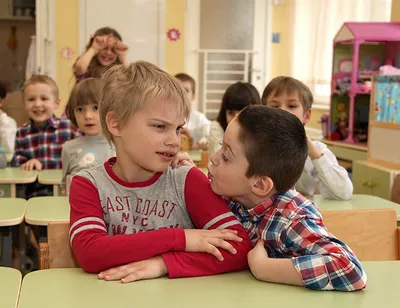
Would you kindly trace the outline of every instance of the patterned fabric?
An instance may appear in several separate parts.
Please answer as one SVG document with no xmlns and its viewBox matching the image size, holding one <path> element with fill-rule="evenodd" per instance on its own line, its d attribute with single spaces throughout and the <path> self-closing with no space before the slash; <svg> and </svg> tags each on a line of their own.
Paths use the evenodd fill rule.
<svg viewBox="0 0 400 308">
<path fill-rule="evenodd" d="M 306 287 L 317 290 L 331 290 L 352 291 L 365 288 L 367 277 L 360 264 L 351 249 L 329 232 L 324 225 L 321 214 L 315 205 L 295 190 L 290 190 L 285 193 L 276 194 L 264 202 L 251 209 L 247 210 L 237 201 L 225 199 L 229 206 L 235 215 L 242 223 L 254 245 L 259 238 L 264 239 L 264 244 L 270 258 L 292 258 L 294 266 L 301 276 Z"/>
<path fill-rule="evenodd" d="M 374 121 L 379 122 L 383 122 L 395 124 L 400 124 L 400 76 L 376 76 L 376 106 L 374 111 Z"/>
<path fill-rule="evenodd" d="M 61 119 L 54 116 L 48 120 L 44 127 L 39 127 L 31 120 L 18 129 L 16 137 L 15 152 L 10 166 L 17 167 L 34 158 L 38 159 L 43 165 L 43 169 L 61 169 L 61 156 L 62 144 L 67 141 L 75 138 L 79 136 L 79 132 L 72 124 L 69 120 Z"/>
</svg>

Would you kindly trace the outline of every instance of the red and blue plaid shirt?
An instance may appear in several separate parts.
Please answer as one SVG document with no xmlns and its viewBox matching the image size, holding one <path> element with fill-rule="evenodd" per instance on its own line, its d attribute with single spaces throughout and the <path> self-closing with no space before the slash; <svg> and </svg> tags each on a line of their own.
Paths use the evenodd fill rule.
<svg viewBox="0 0 400 308">
<path fill-rule="evenodd" d="M 80 136 L 79 132 L 68 119 L 59 119 L 54 116 L 48 120 L 44 127 L 40 127 L 31 120 L 17 130 L 14 155 L 11 164 L 13 167 L 17 167 L 23 164 L 33 158 L 38 159 L 42 164 L 44 169 L 61 169 L 61 157 L 62 143 Z"/>
<path fill-rule="evenodd" d="M 290 190 L 285 193 L 276 194 L 264 202 L 251 209 L 247 210 L 238 202 L 230 199 L 226 199 L 228 205 L 247 231 L 254 245 L 258 239 L 262 238 L 269 257 L 274 258 L 291 258 L 295 268 L 301 276 L 306 287 L 317 290 L 331 290 L 352 291 L 361 289 L 366 286 L 367 277 L 360 263 L 350 248 L 330 233 L 324 225 L 322 217 L 317 207 L 310 201 L 294 190 Z"/>
</svg>

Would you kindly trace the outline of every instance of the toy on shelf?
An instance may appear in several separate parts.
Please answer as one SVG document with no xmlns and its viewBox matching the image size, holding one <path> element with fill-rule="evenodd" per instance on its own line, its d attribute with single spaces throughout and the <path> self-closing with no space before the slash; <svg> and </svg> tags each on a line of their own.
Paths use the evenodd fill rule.
<svg viewBox="0 0 400 308">
<path fill-rule="evenodd" d="M 343 25 L 335 37 L 333 47 L 333 63 L 331 88 L 331 110 L 329 120 L 330 140 L 339 140 L 349 143 L 360 143 L 367 142 L 368 136 L 368 131 L 370 96 L 372 85 L 372 79 L 379 74 L 390 72 L 400 72 L 396 67 L 400 67 L 400 23 L 390 22 L 348 22 Z"/>
</svg>

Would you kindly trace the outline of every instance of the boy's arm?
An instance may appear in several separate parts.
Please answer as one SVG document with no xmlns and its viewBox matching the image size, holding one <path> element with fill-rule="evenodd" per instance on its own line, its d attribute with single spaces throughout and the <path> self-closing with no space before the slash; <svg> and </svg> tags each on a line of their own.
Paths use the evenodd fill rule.
<svg viewBox="0 0 400 308">
<path fill-rule="evenodd" d="M 162 256 L 167 267 L 170 278 L 194 276 L 203 276 L 248 269 L 247 254 L 251 249 L 252 245 L 245 230 L 227 206 L 221 197 L 213 193 L 210 186 L 210 182 L 204 174 L 196 168 L 192 168 L 187 174 L 184 191 L 185 200 L 187 209 L 196 228 L 203 229 L 229 229 L 238 231 L 237 235 L 243 239 L 242 242 L 229 242 L 236 249 L 237 253 L 233 254 L 224 250 L 220 250 L 224 258 L 224 261 L 218 261 L 214 256 L 204 253 L 189 253 L 177 251 L 172 251 L 162 254 Z"/>
<path fill-rule="evenodd" d="M 11 162 L 11 166 L 14 167 L 18 167 L 28 161 L 31 158 L 29 158 L 25 156 L 26 154 L 22 145 L 22 138 L 20 132 L 20 130 L 17 130 L 16 137 L 14 154 Z"/>
<path fill-rule="evenodd" d="M 96 273 L 124 264 L 150 258 L 173 249 L 180 250 L 185 250 L 185 235 L 183 229 L 173 228 L 163 229 L 133 234 L 110 236 L 107 233 L 106 224 L 103 217 L 103 212 L 97 189 L 91 182 L 86 179 L 79 176 L 74 176 L 71 185 L 69 198 L 70 206 L 70 240 L 72 248 L 77 259 L 82 268 L 87 272 Z"/>
<path fill-rule="evenodd" d="M 343 167 L 339 165 L 337 160 L 334 154 L 325 146 L 320 149 L 321 150 L 317 149 L 321 154 L 320 158 L 314 159 L 310 156 L 312 158 L 312 162 L 317 172 L 317 176 L 320 182 L 319 185 L 321 195 L 325 198 L 331 199 L 344 200 L 348 200 L 351 198 L 353 191 L 353 185 L 348 175 L 348 173 Z"/>
<path fill-rule="evenodd" d="M 285 228 L 278 239 L 276 239 L 280 251 L 284 251 L 294 256 L 293 258 L 284 260 L 280 259 L 273 259 L 266 256 L 255 261 L 254 256 L 251 256 L 253 250 L 249 255 L 249 259 L 250 267 L 254 275 L 259 279 L 271 282 L 295 284 L 298 285 L 299 277 L 307 288 L 318 290 L 329 290 L 352 291 L 363 289 L 366 285 L 367 277 L 360 263 L 350 248 L 327 231 L 321 220 L 307 219 L 299 219 L 290 222 Z M 282 277 L 283 273 L 286 273 L 286 277 Z M 257 249 L 260 245 L 255 245 Z"/>
</svg>

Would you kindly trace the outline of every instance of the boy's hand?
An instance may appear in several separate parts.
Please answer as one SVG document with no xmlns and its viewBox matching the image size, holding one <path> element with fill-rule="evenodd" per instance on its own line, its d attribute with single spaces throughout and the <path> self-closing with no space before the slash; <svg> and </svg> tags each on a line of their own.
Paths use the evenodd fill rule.
<svg viewBox="0 0 400 308">
<path fill-rule="evenodd" d="M 264 242 L 261 238 L 257 242 L 255 247 L 247 255 L 249 267 L 252 273 L 257 279 L 261 279 L 262 275 L 262 274 L 266 269 L 268 261 L 268 254 L 264 246 Z"/>
<path fill-rule="evenodd" d="M 171 167 L 173 168 L 177 168 L 181 166 L 195 166 L 195 164 L 188 153 L 186 152 L 179 152 L 173 159 L 171 163 Z"/>
<path fill-rule="evenodd" d="M 307 137 L 308 147 L 308 155 L 309 155 L 311 159 L 317 159 L 321 157 L 322 155 L 322 154 L 314 145 L 311 139 L 312 138 Z"/>
<path fill-rule="evenodd" d="M 116 267 L 102 272 L 98 274 L 98 278 L 106 280 L 106 281 L 119 280 L 123 283 L 126 283 L 140 280 L 156 278 L 161 277 L 167 274 L 168 272 L 167 268 L 163 259 L 160 255 L 147 260 L 139 261 Z"/>
<path fill-rule="evenodd" d="M 236 230 L 231 230 L 227 229 L 221 230 L 207 230 L 185 229 L 186 245 L 185 252 L 205 252 L 214 255 L 219 261 L 223 261 L 224 259 L 221 252 L 217 248 L 221 248 L 228 251 L 233 254 L 237 253 L 236 249 L 229 243 L 226 241 L 228 240 L 240 242 L 243 240 L 239 237 Z"/>
<path fill-rule="evenodd" d="M 20 166 L 21 169 L 25 171 L 30 171 L 35 169 L 39 171 L 42 170 L 42 164 L 39 160 L 35 159 L 30 159 L 25 163 Z"/>
</svg>

